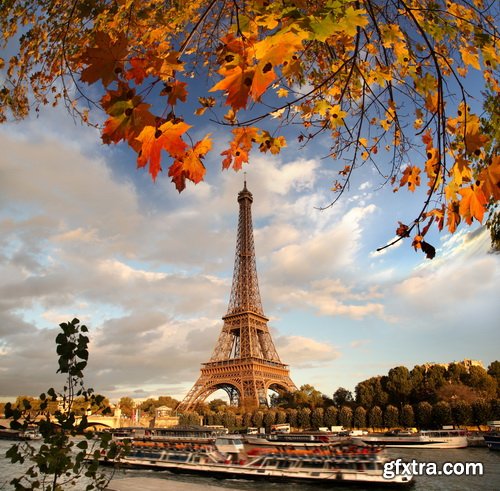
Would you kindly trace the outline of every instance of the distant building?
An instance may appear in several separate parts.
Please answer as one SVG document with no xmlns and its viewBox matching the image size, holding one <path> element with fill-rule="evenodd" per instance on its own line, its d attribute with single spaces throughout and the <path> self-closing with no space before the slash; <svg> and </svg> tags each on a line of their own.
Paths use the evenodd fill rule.
<svg viewBox="0 0 500 491">
<path fill-rule="evenodd" d="M 155 409 L 155 416 L 156 418 L 160 418 L 169 417 L 171 414 L 172 410 L 173 409 L 167 406 L 161 406 Z"/>
<path fill-rule="evenodd" d="M 161 406 L 155 409 L 155 416 L 150 425 L 151 426 L 159 428 L 168 428 L 179 424 L 179 420 L 178 416 L 174 416 L 170 413 L 172 413 L 172 408 L 165 406 Z"/>
<path fill-rule="evenodd" d="M 482 362 L 478 360 L 466 359 L 462 361 L 447 363 L 436 363 L 432 362 L 426 363 L 422 365 L 426 371 L 433 366 L 440 366 L 448 370 L 449 366 L 453 363 L 455 364 L 459 364 L 464 366 L 467 372 L 469 372 L 471 368 L 475 366 L 480 367 L 484 369 L 484 366 Z"/>
</svg>

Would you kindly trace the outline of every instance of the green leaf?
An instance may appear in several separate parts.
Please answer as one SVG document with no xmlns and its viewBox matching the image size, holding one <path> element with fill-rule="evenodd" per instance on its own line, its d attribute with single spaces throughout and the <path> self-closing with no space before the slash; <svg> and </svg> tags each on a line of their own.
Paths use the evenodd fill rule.
<svg viewBox="0 0 500 491">
<path fill-rule="evenodd" d="M 88 447 L 88 442 L 85 440 L 81 440 L 76 446 L 81 449 L 84 450 L 86 450 Z"/>
</svg>

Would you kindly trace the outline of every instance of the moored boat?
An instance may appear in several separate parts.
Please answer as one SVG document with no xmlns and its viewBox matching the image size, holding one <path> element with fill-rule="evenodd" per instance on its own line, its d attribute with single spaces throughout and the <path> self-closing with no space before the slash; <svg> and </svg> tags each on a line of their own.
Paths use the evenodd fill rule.
<svg viewBox="0 0 500 491">
<path fill-rule="evenodd" d="M 13 440 L 37 440 L 42 438 L 40 434 L 36 429 L 20 430 L 5 428 L 0 428 L 0 439 Z"/>
<path fill-rule="evenodd" d="M 324 432 L 316 433 L 311 433 L 301 432 L 299 433 L 280 433 L 257 436 L 245 435 L 245 442 L 252 446 L 267 446 L 272 445 L 276 446 L 280 445 L 285 446 L 304 445 L 308 445 L 312 446 L 317 445 L 321 445 L 351 440 L 349 436 L 337 436 L 339 435 Z"/>
<path fill-rule="evenodd" d="M 496 431 L 493 431 L 489 433 L 485 433 L 483 437 L 487 447 L 491 450 L 495 450 L 500 451 L 500 432 Z"/>
<path fill-rule="evenodd" d="M 326 445 L 315 447 L 266 446 L 261 448 L 248 448 L 240 437 L 217 437 L 213 444 L 178 443 L 165 441 L 133 441 L 130 452 L 119 460 L 119 465 L 129 467 L 211 475 L 216 477 L 236 479 L 263 479 L 277 481 L 317 482 L 334 484 L 389 485 L 410 485 L 413 479 L 413 475 L 397 475 L 390 479 L 383 476 L 385 459 L 380 450 L 366 446 L 342 445 Z M 103 459 L 102 464 L 110 464 L 115 463 Z"/>
<path fill-rule="evenodd" d="M 447 449 L 453 449 L 466 448 L 468 444 L 466 432 L 461 430 L 423 430 L 417 433 L 391 432 L 380 434 L 370 434 L 358 437 L 354 437 L 353 441 L 357 443 L 362 443 L 370 445 L 382 445 L 387 447 L 410 448 L 420 449 L 424 448 Z"/>
</svg>

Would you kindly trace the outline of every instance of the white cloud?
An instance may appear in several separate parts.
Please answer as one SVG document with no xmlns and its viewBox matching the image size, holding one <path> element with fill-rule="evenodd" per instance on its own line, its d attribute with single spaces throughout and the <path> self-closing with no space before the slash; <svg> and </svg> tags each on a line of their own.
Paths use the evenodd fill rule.
<svg viewBox="0 0 500 491">
<path fill-rule="evenodd" d="M 323 342 L 301 336 L 281 336 L 276 339 L 276 346 L 279 354 L 282 361 L 297 368 L 309 368 L 323 365 L 331 362 L 340 356 L 339 350 L 334 346 L 327 342 Z"/>
<path fill-rule="evenodd" d="M 144 397 L 166 394 L 182 397 L 198 377 L 200 364 L 208 361 L 222 327 L 230 292 L 238 213 L 237 194 L 243 183 L 243 174 L 219 173 L 217 155 L 207 158 L 208 181 L 188 188 L 179 196 L 165 175 L 153 184 L 143 171 L 135 171 L 133 157 L 128 163 L 118 162 L 119 151 L 100 148 L 94 131 L 68 125 L 58 131 L 63 119 L 58 112 L 51 122 L 28 122 L 0 129 L 0 299 L 0 395 L 36 394 L 58 383 L 54 341 L 57 323 L 77 316 L 90 327 L 91 347 L 88 384 L 112 397 L 137 394 Z M 385 366 L 401 354 L 401 342 L 414 347 L 408 357 L 428 342 L 418 335 L 422 324 L 443 331 L 456 322 L 458 337 L 467 332 L 459 321 L 477 319 L 481 326 L 491 326 L 500 315 L 496 299 L 499 276 L 498 256 L 484 254 L 485 235 L 458 234 L 444 241 L 435 260 L 425 262 L 408 275 L 407 269 L 387 256 L 375 261 L 366 252 L 366 235 L 374 232 L 373 215 L 383 213 L 380 202 L 375 206 L 364 192 L 322 213 L 316 209 L 331 200 L 329 185 L 331 176 L 318 160 L 292 151 L 279 158 L 254 154 L 247 168 L 247 185 L 254 195 L 253 212 L 259 279 L 267 314 L 274 317 L 278 333 L 275 341 L 280 357 L 304 378 L 310 375 L 326 386 L 317 388 L 331 394 L 339 378 L 328 373 L 341 359 L 336 345 L 352 347 L 348 377 L 354 377 L 356 364 L 373 367 L 383 358 Z M 288 327 L 287 322 L 296 316 L 304 325 Z M 368 181 L 358 185 L 361 192 L 368 190 Z"/>
</svg>

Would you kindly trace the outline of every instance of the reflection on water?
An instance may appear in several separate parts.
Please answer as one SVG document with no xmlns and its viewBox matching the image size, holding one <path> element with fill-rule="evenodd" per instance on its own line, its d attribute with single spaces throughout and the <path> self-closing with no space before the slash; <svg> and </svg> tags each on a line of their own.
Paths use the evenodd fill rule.
<svg viewBox="0 0 500 491">
<path fill-rule="evenodd" d="M 416 491 L 496 491 L 500 489 L 500 452 L 491 451 L 485 448 L 451 449 L 447 450 L 431 449 L 391 449 L 386 450 L 387 455 L 394 459 L 401 458 L 406 461 L 429 462 L 435 462 L 438 470 L 445 462 L 481 462 L 484 467 L 484 476 L 418 476 L 412 489 Z M 184 475 L 177 475 L 162 471 L 146 471 L 132 470 L 126 471 L 120 470 L 115 473 L 115 478 L 140 476 L 144 478 L 152 477 L 169 479 L 177 481 L 189 482 L 207 486 L 216 486 L 222 488 L 237 488 L 243 491 L 247 490 L 294 491 L 311 491 L 320 488 L 317 484 L 288 483 L 290 484 L 265 482 L 265 488 L 262 481 L 230 480 L 217 480 L 213 478 Z M 22 466 L 11 464 L 4 456 L 7 449 L 11 446 L 12 442 L 0 441 L 0 490 L 13 489 L 8 483 L 12 478 L 20 476 L 23 471 Z M 352 487 L 334 486 L 336 490 L 343 491 L 352 490 Z M 73 489 L 80 491 L 85 489 L 83 482 L 82 485 Z M 103 472 L 110 472 L 106 467 Z"/>
</svg>

